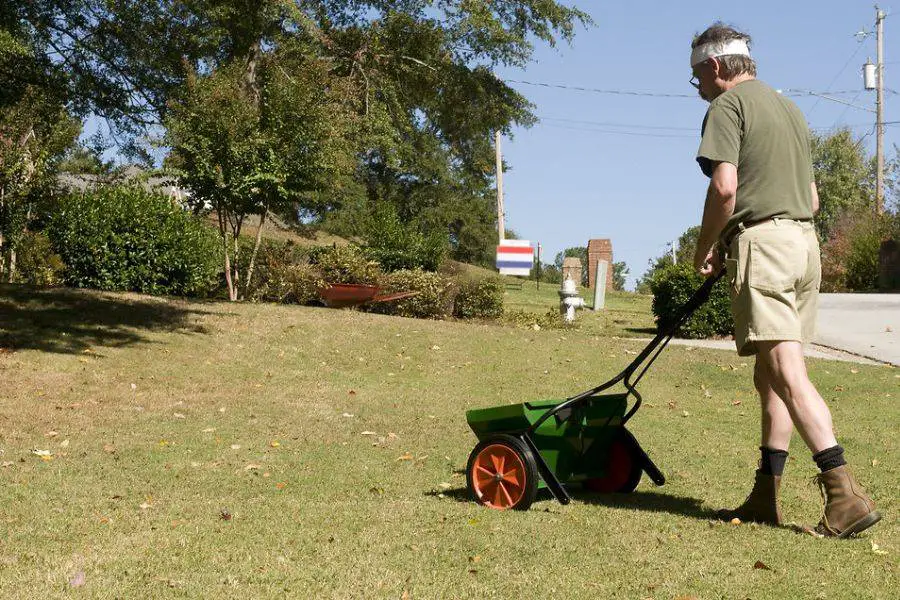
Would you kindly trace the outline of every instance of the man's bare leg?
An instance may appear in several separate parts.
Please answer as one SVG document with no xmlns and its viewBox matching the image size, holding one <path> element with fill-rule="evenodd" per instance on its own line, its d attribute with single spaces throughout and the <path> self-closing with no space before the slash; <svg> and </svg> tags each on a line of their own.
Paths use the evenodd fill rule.
<svg viewBox="0 0 900 600">
<path fill-rule="evenodd" d="M 757 342 L 758 351 L 756 372 L 760 371 L 760 362 L 766 371 L 766 382 L 778 398 L 782 400 L 791 421 L 797 428 L 804 441 L 813 453 L 817 453 L 837 445 L 830 410 L 808 377 L 801 343 L 794 341 L 773 341 L 771 342 Z M 778 412 L 774 402 L 764 403 L 764 420 L 768 409 L 772 409 L 768 416 L 775 419 L 775 424 L 783 424 L 783 415 Z M 773 430 L 774 441 L 786 444 L 783 440 L 784 428 L 776 425 L 777 431 Z"/>
<path fill-rule="evenodd" d="M 760 397 L 761 409 L 761 446 L 777 450 L 787 451 L 793 431 L 794 425 L 790 414 L 784 402 L 778 395 L 772 386 L 764 360 L 757 357 L 754 369 L 754 385 Z"/>
<path fill-rule="evenodd" d="M 813 457 L 821 471 L 818 478 L 826 499 L 823 516 L 817 528 L 820 533 L 833 536 L 846 537 L 867 529 L 879 521 L 882 517 L 875 509 L 874 503 L 856 481 L 845 462 L 842 448 L 838 445 L 834 435 L 831 413 L 821 396 L 808 378 L 801 343 L 796 341 L 773 341 L 769 342 L 757 342 L 758 354 L 757 361 L 764 366 L 768 382 L 773 390 L 783 401 L 792 420 L 807 445 L 813 453 Z M 773 440 L 778 440 L 784 433 L 776 433 L 778 426 L 772 426 Z M 784 417 L 774 416 L 776 423 Z M 776 506 L 778 488 L 776 484 L 775 488 Z"/>
</svg>

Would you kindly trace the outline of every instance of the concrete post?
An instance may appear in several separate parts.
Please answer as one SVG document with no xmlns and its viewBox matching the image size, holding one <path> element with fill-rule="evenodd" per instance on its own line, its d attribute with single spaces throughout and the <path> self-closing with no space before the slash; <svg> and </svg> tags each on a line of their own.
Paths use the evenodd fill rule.
<svg viewBox="0 0 900 600">
<path fill-rule="evenodd" d="M 605 308 L 605 297 L 607 277 L 608 262 L 604 260 L 600 260 L 597 264 L 596 276 L 594 280 L 595 281 L 593 310 L 596 311 Z"/>
</svg>

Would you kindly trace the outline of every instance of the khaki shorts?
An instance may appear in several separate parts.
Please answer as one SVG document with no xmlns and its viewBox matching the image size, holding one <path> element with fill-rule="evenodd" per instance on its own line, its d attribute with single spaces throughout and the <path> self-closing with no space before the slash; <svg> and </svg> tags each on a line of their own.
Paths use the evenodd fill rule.
<svg viewBox="0 0 900 600">
<path fill-rule="evenodd" d="M 726 260 L 727 278 L 731 285 L 732 309 L 735 327 L 735 340 L 739 356 L 749 356 L 757 353 L 756 341 L 799 341 L 805 344 L 811 342 L 815 334 L 818 295 L 821 278 L 820 252 L 817 236 L 811 223 L 782 219 L 774 219 L 748 228 L 741 228 L 730 243 Z"/>
</svg>

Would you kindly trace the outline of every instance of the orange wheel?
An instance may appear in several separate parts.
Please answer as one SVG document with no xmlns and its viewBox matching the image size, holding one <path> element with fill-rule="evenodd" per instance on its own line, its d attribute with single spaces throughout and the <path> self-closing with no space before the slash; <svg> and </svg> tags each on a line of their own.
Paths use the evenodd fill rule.
<svg viewBox="0 0 900 600">
<path fill-rule="evenodd" d="M 488 507 L 500 510 L 514 509 L 525 510 L 532 504 L 537 493 L 538 479 L 536 464 L 527 446 L 517 437 L 506 435 L 498 435 L 487 439 L 478 444 L 470 455 L 467 467 L 467 482 L 472 497 L 479 503 Z"/>
</svg>

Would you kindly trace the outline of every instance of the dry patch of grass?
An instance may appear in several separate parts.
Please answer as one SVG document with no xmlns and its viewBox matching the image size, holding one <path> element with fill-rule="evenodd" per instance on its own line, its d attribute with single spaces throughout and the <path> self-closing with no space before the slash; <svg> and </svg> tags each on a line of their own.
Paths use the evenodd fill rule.
<svg viewBox="0 0 900 600">
<path fill-rule="evenodd" d="M 147 597 L 524 598 L 892 598 L 898 586 L 898 443 L 896 435 L 900 381 L 894 369 L 810 361 L 811 375 L 831 404 L 840 438 L 859 477 L 878 500 L 886 519 L 860 539 L 838 542 L 771 528 L 709 524 L 712 509 L 741 501 L 755 469 L 758 424 L 748 365 L 729 352 L 669 348 L 641 385 L 647 404 L 633 420 L 634 432 L 670 479 L 663 489 L 646 481 L 630 496 L 581 496 L 566 508 L 546 499 L 524 513 L 494 512 L 464 499 L 462 468 L 476 441 L 464 422 L 466 408 L 570 395 L 614 375 L 642 345 L 585 331 L 530 331 L 475 324 L 420 321 L 317 308 L 172 302 L 138 296 L 0 287 L 0 487 L 0 597 Z M 806 523 L 818 520 L 819 492 L 807 482 L 815 467 L 798 439 L 783 482 L 786 518 Z"/>
</svg>

